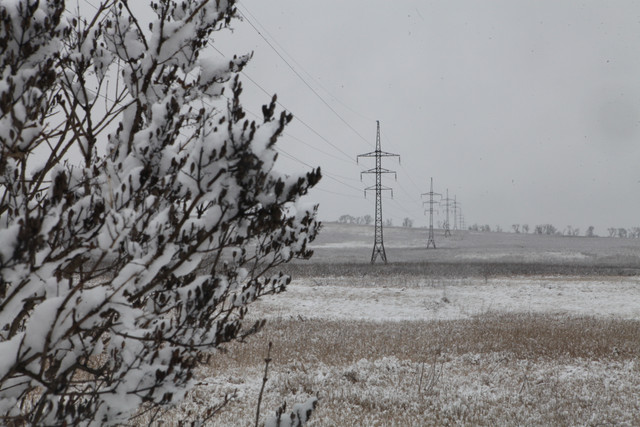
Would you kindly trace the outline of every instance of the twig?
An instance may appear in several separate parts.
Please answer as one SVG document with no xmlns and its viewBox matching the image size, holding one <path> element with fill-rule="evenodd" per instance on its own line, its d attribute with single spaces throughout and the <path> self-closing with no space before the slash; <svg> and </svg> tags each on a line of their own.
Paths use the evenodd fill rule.
<svg viewBox="0 0 640 427">
<path fill-rule="evenodd" d="M 520 397 L 520 399 L 522 399 L 521 395 L 525 388 L 528 384 L 528 378 L 527 374 L 529 370 L 531 362 L 532 361 L 528 360 L 527 363 L 524 374 L 523 373 L 523 378 L 521 387 L 518 393 L 518 394 Z"/>
<path fill-rule="evenodd" d="M 427 394 L 430 394 L 435 386 L 439 381 L 442 374 L 444 362 L 440 363 L 440 369 L 438 369 L 438 363 L 434 355 L 434 360 L 430 367 L 426 379 L 425 376 L 425 361 L 422 362 L 420 375 L 418 387 L 418 395 L 422 396 L 423 392 Z M 425 389 L 422 388 L 423 378 L 425 381 Z"/>
<path fill-rule="evenodd" d="M 527 385 L 528 379 L 526 374 L 524 374 L 522 384 L 520 389 L 518 393 L 518 395 L 521 395 L 523 391 L 524 390 L 526 385 Z"/>
<path fill-rule="evenodd" d="M 206 425 L 209 419 L 210 419 L 222 410 L 231 400 L 228 394 L 225 394 L 224 401 L 216 407 L 210 407 L 205 413 L 205 417 L 199 420 L 201 425 Z M 237 389 L 232 396 L 232 398 L 236 398 Z"/>
<path fill-rule="evenodd" d="M 425 362 L 423 361 L 421 365 L 421 369 L 419 381 L 418 388 L 418 394 L 421 395 L 422 389 L 422 381 L 424 373 L 424 368 Z"/>
<path fill-rule="evenodd" d="M 263 380 L 258 399 L 256 411 L 256 416 L 255 427 L 258 427 L 259 422 L 260 410 L 261 403 L 265 386 L 268 379 L 268 368 L 271 361 L 270 354 L 272 346 L 272 342 L 269 342 L 267 356 L 265 359 L 265 368 Z"/>
</svg>

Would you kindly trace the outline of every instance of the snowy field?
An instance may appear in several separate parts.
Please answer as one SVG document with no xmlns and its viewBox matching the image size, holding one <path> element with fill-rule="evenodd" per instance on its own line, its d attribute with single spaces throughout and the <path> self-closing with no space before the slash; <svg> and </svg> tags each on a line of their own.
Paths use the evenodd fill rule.
<svg viewBox="0 0 640 427">
<path fill-rule="evenodd" d="M 249 318 L 267 318 L 266 328 L 243 344 L 233 343 L 202 370 L 200 383 L 187 402 L 164 417 L 171 425 L 194 417 L 221 402 L 225 395 L 233 398 L 207 425 L 254 425 L 256 404 L 261 386 L 268 343 L 274 343 L 261 410 L 261 421 L 286 401 L 289 408 L 314 396 L 320 399 L 310 426 L 527 425 L 607 425 L 640 426 L 640 242 L 628 239 L 552 237 L 501 233 L 460 233 L 447 240 L 438 237 L 439 249 L 427 251 L 422 247 L 427 230 L 386 229 L 385 239 L 390 265 L 370 267 L 372 227 L 328 224 L 315 246 L 317 255 L 309 262 L 293 265 L 294 279 L 286 293 L 263 299 L 251 307 Z"/>
<path fill-rule="evenodd" d="M 264 318 L 301 318 L 334 320 L 399 321 L 426 321 L 462 319 L 489 313 L 526 313 L 584 315 L 603 317 L 640 320 L 640 277 L 514 277 L 426 280 L 407 287 L 402 281 L 366 286 L 350 286 L 348 278 L 312 278 L 296 280 L 284 294 L 265 298 L 256 304 L 253 314 Z M 319 283 L 334 283 L 325 285 Z"/>
</svg>

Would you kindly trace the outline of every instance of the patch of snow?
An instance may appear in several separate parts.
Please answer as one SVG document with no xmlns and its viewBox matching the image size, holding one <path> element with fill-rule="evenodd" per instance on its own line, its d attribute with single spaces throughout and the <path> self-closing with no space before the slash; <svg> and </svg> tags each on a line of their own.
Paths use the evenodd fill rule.
<svg viewBox="0 0 640 427">
<path fill-rule="evenodd" d="M 541 252 L 532 252 L 523 257 L 529 262 L 553 260 L 587 260 L 591 258 L 589 255 L 579 252 L 557 251 L 545 251 Z M 507 259 L 514 256 L 514 252 L 479 253 L 461 253 L 455 255 L 457 259 L 477 260 L 486 261 L 490 261 L 503 259 Z"/>
<path fill-rule="evenodd" d="M 321 249 L 351 248 L 368 248 L 371 246 L 371 242 L 358 241 L 347 241 L 343 242 L 337 242 L 331 243 L 317 244 L 309 245 L 313 249 Z"/>
<path fill-rule="evenodd" d="M 316 286 L 312 279 L 298 280 L 288 286 L 287 292 L 263 298 L 254 305 L 251 313 L 257 316 L 270 318 L 293 317 L 345 320 L 393 321 L 462 319 L 489 312 L 554 313 L 632 319 L 640 319 L 640 278 L 520 277 L 458 280 L 442 279 L 438 286 L 401 287 L 402 283 L 397 286 L 385 286 L 353 287 L 348 284 L 349 279 L 336 279 L 335 284 Z"/>
</svg>

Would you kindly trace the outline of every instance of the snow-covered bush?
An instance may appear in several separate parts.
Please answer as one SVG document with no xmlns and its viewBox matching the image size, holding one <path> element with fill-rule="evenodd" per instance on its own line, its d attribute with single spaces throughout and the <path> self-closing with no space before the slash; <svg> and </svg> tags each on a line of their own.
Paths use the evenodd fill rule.
<svg viewBox="0 0 640 427">
<path fill-rule="evenodd" d="M 291 412 L 287 414 L 286 411 L 286 403 L 277 410 L 275 416 L 269 417 L 264 424 L 265 427 L 299 427 L 304 425 L 308 421 L 316 406 L 318 401 L 316 397 L 313 397 L 302 403 L 295 404 Z"/>
<path fill-rule="evenodd" d="M 100 425 L 124 422 L 143 408 L 153 409 L 180 401 L 191 386 L 193 373 L 204 353 L 258 329 L 262 324 L 242 326 L 247 305 L 263 294 L 281 292 L 290 279 L 271 270 L 294 257 L 310 257 L 307 245 L 317 234 L 316 207 L 305 207 L 299 200 L 320 178 L 319 170 L 293 177 L 274 172 L 275 143 L 292 116 L 275 112 L 275 100 L 263 108 L 264 120 L 258 124 L 246 118 L 239 100 L 242 88 L 237 75 L 250 56 L 216 60 L 206 53 L 213 33 L 228 26 L 235 13 L 233 0 L 155 0 L 141 12 L 139 1 L 107 0 L 90 4 L 96 9 L 79 10 L 61 0 L 9 0 L 0 2 L 0 418 L 3 424 L 56 425 Z"/>
</svg>

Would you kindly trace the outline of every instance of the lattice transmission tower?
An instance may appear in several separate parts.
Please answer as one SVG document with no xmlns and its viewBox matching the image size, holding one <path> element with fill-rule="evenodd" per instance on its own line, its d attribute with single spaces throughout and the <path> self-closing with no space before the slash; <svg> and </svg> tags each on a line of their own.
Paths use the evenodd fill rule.
<svg viewBox="0 0 640 427">
<path fill-rule="evenodd" d="M 446 191 L 446 198 L 441 200 L 441 205 L 443 202 L 446 210 L 446 220 L 443 227 L 444 229 L 444 236 L 446 237 L 450 237 L 451 235 L 449 216 L 450 208 L 452 205 L 452 202 L 454 200 L 449 198 L 448 188 Z"/>
<path fill-rule="evenodd" d="M 429 231 L 427 245 L 428 250 L 431 246 L 436 250 L 436 246 L 434 236 L 433 224 L 434 200 L 434 196 L 442 197 L 440 193 L 434 193 L 433 188 L 433 179 L 431 176 L 430 183 L 430 192 L 421 194 L 421 196 L 429 195 L 429 202 L 423 202 L 423 204 L 429 203 Z"/>
<path fill-rule="evenodd" d="M 400 155 L 381 151 L 380 130 L 380 125 L 378 120 L 377 122 L 376 148 L 375 151 L 358 155 L 357 160 L 361 157 L 371 157 L 375 158 L 375 168 L 367 170 L 361 172 L 361 181 L 363 174 L 375 174 L 375 185 L 364 189 L 365 196 L 367 191 L 375 190 L 376 195 L 375 210 L 375 230 L 374 245 L 371 257 L 371 263 L 373 264 L 379 255 L 384 263 L 388 263 L 384 246 L 383 235 L 382 200 L 382 191 L 390 191 L 393 198 L 393 190 L 389 187 L 382 186 L 382 174 L 387 174 L 392 173 L 397 177 L 396 172 L 388 169 L 382 168 L 382 157 L 398 157 L 400 160 Z"/>
<path fill-rule="evenodd" d="M 454 221 L 454 225 L 453 230 L 458 230 L 459 216 L 459 212 L 461 212 L 460 208 L 460 204 L 457 200 L 457 196 L 454 195 L 454 200 L 452 205 L 453 209 Z"/>
</svg>

